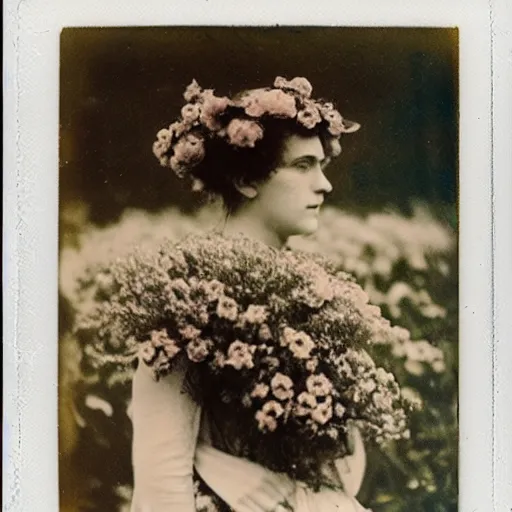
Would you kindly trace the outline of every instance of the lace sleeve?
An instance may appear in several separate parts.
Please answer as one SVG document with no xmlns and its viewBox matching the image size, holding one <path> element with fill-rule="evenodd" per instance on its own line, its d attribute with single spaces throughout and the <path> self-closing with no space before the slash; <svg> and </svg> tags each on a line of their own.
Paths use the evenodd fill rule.
<svg viewBox="0 0 512 512">
<path fill-rule="evenodd" d="M 134 495 L 132 505 L 132 512 L 160 512 L 173 511 L 194 512 L 195 508 L 192 478 L 194 457 L 200 421 L 200 408 L 183 388 L 186 370 L 183 360 L 176 367 L 172 373 L 156 382 L 145 364 L 141 362 L 134 375 L 132 403 L 133 439 Z"/>
</svg>

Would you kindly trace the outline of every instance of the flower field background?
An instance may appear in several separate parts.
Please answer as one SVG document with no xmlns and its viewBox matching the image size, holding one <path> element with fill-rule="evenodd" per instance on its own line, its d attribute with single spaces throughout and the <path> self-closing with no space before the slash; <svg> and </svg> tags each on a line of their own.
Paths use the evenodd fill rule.
<svg viewBox="0 0 512 512">
<path fill-rule="evenodd" d="M 384 210 L 364 214 L 328 207 L 322 212 L 321 227 L 314 237 L 292 239 L 289 244 L 293 247 L 326 255 L 346 271 L 352 273 L 391 322 L 410 329 L 413 342 L 376 354 L 421 407 L 411 416 L 411 439 L 380 447 L 368 445 L 368 469 L 359 500 L 375 511 L 451 511 L 457 509 L 458 425 L 457 427 L 458 300 L 457 237 L 455 212 L 418 203 L 408 215 Z M 80 275 L 94 276 L 95 268 L 106 260 L 125 253 L 135 245 L 152 246 L 165 239 L 179 240 L 187 234 L 215 227 L 223 220 L 215 206 L 203 208 L 193 215 L 171 208 L 153 214 L 142 210 L 126 210 L 118 222 L 101 227 L 90 224 L 85 203 L 67 202 L 61 210 L 60 313 L 60 376 L 59 399 L 61 511 L 98 511 L 129 510 L 132 477 L 131 466 L 130 372 L 92 371 L 72 334 L 74 313 L 81 306 Z"/>
</svg>

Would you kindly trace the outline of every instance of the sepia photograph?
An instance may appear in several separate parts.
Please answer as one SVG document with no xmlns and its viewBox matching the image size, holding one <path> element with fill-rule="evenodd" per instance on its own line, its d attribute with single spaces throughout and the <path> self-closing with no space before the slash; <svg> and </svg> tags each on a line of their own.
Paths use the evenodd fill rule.
<svg viewBox="0 0 512 512">
<path fill-rule="evenodd" d="M 458 511 L 459 491 L 459 30 L 445 27 L 209 26 L 65 27 L 59 37 L 59 267 L 58 400 L 59 498 L 61 512 L 433 512 Z"/>
</svg>

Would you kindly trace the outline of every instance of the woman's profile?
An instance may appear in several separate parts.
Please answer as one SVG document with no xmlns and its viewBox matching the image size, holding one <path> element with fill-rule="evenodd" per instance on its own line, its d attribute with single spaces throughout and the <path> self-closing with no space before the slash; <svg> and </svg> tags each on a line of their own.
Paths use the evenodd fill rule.
<svg viewBox="0 0 512 512">
<path fill-rule="evenodd" d="M 225 208 L 225 222 L 218 232 L 188 238 L 176 245 L 162 247 L 153 255 L 136 255 L 118 264 L 111 277 L 112 299 L 95 317 L 100 339 L 114 350 L 123 342 L 138 359 L 132 398 L 134 488 L 132 512 L 232 510 L 238 512 L 292 510 L 299 512 L 367 510 L 355 499 L 366 470 L 363 435 L 378 441 L 406 436 L 405 403 L 393 375 L 376 365 L 364 347 L 408 334 L 389 325 L 350 276 L 335 269 L 328 261 L 285 249 L 289 237 L 312 234 L 317 230 L 320 207 L 333 188 L 324 171 L 330 160 L 341 154 L 340 136 L 357 131 L 359 124 L 345 120 L 330 102 L 312 98 L 312 86 L 306 78 L 276 78 L 271 87 L 251 89 L 230 98 L 201 88 L 194 80 L 186 89 L 180 119 L 158 133 L 152 150 L 162 165 L 189 182 L 194 189 L 221 198 Z"/>
</svg>

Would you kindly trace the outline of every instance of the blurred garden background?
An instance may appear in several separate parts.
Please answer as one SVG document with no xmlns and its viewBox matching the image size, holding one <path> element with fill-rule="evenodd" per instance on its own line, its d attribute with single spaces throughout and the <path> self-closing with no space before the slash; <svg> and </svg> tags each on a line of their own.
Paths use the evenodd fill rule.
<svg viewBox="0 0 512 512">
<path fill-rule="evenodd" d="M 128 510 L 132 481 L 131 464 L 130 383 L 122 373 L 104 373 L 88 366 L 82 348 L 72 334 L 74 313 L 81 308 L 81 278 L 94 279 L 94 267 L 141 244 L 154 244 L 164 238 L 179 239 L 187 233 L 209 228 L 223 218 L 217 206 L 190 192 L 169 170 L 161 168 L 150 150 L 157 131 L 173 122 L 182 104 L 182 92 L 194 77 L 204 88 L 215 88 L 219 94 L 231 94 L 241 89 L 271 84 L 276 76 L 305 76 L 313 83 L 315 97 L 332 98 L 343 115 L 362 124 L 361 131 L 342 139 L 343 154 L 330 165 L 327 175 L 335 187 L 321 216 L 321 227 L 313 238 L 291 240 L 291 246 L 328 255 L 344 269 L 354 274 L 390 320 L 411 330 L 413 343 L 378 355 L 410 393 L 420 398 L 424 406 L 411 417 L 411 439 L 380 448 L 368 445 L 369 465 L 359 500 L 375 511 L 451 511 L 457 509 L 458 426 L 457 421 L 458 368 L 458 246 L 457 242 L 458 124 L 458 35 L 456 29 L 286 27 L 264 28 L 185 27 L 131 28 L 69 28 L 61 34 L 60 142 L 60 335 L 59 423 L 61 511 L 105 511 Z"/>
</svg>

